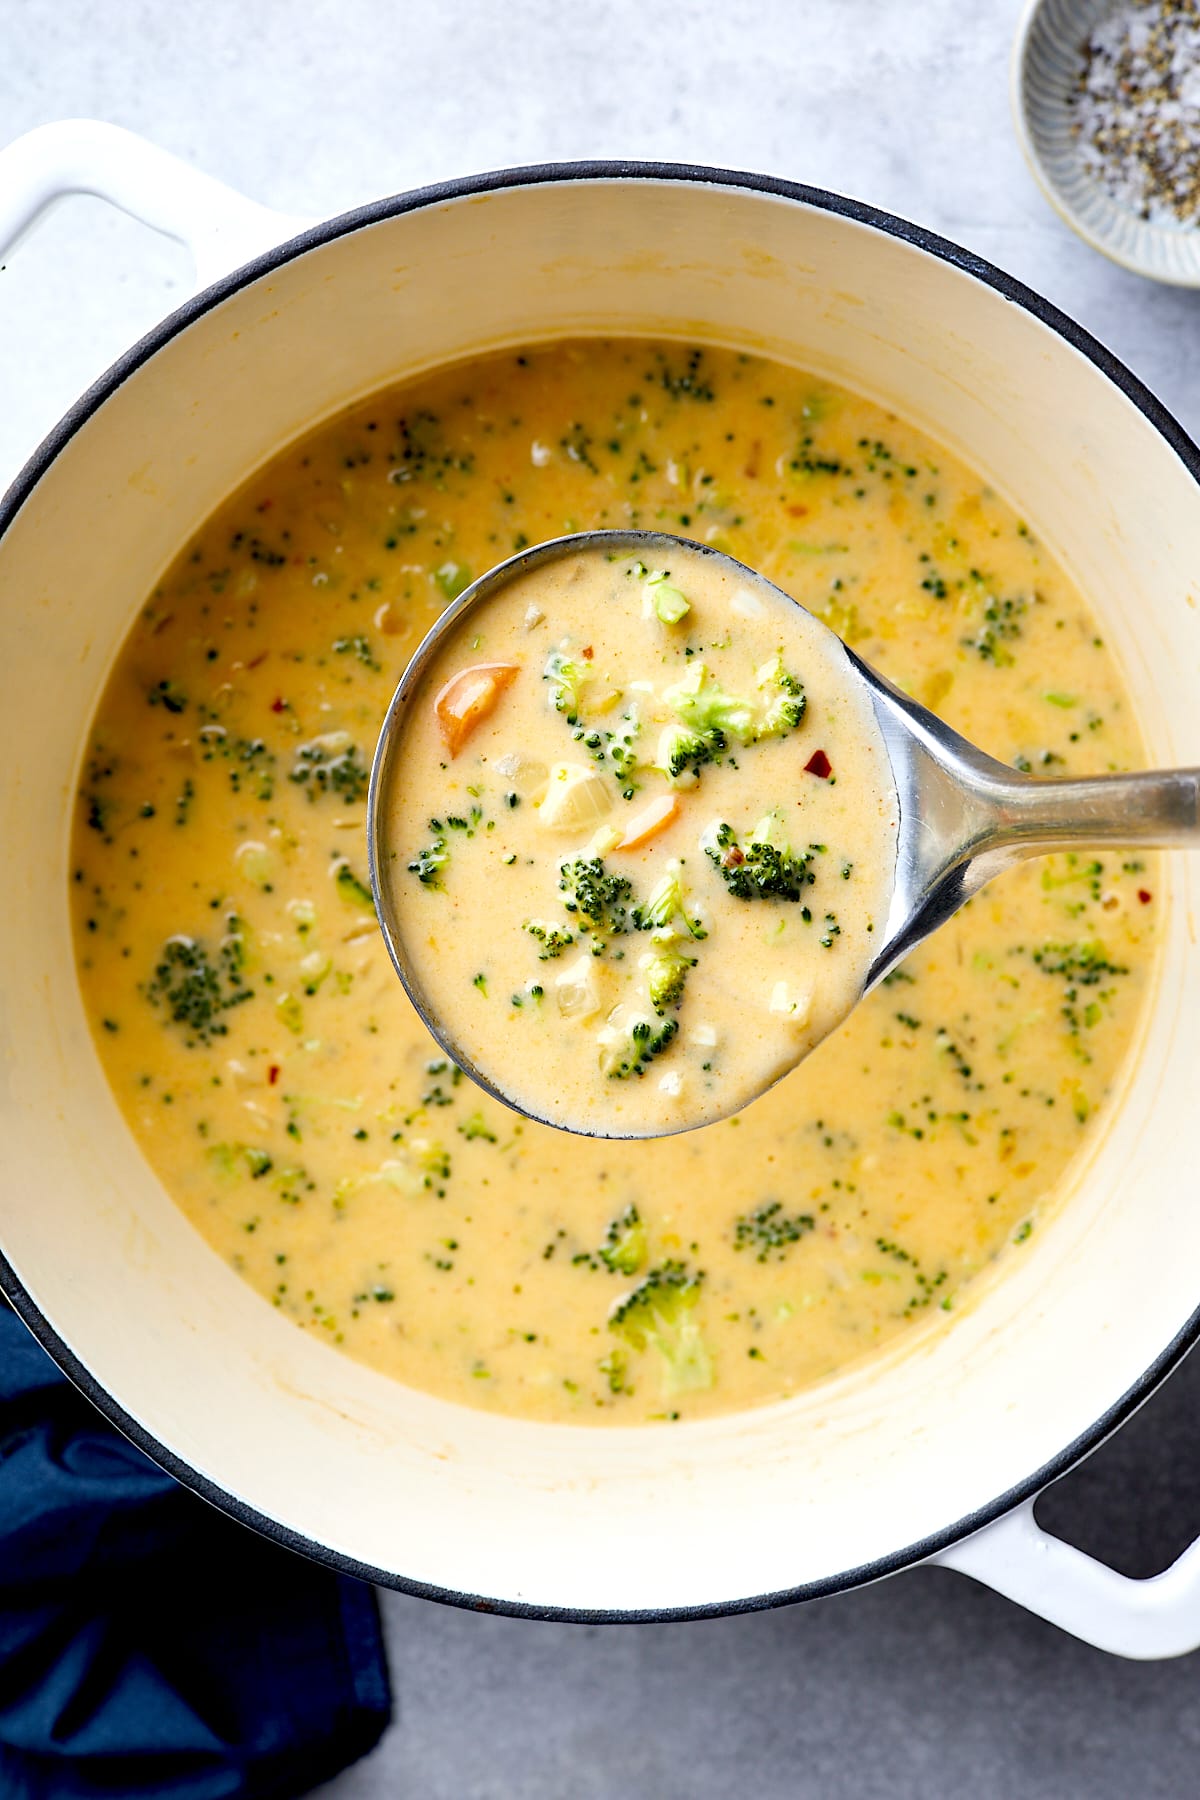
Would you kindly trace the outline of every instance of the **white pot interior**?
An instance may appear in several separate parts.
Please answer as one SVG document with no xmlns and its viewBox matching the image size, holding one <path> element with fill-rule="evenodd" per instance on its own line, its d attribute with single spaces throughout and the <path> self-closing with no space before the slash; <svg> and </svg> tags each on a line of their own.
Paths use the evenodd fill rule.
<svg viewBox="0 0 1200 1800">
<path fill-rule="evenodd" d="M 1049 327 L 966 272 L 872 226 L 780 197 L 722 185 L 614 178 L 532 184 L 434 202 L 313 248 L 203 313 L 125 378 L 58 453 L 0 543 L 0 703 L 8 723 L 2 830 L 11 872 L 0 924 L 1 1240 L 15 1273 L 62 1342 L 144 1431 L 232 1499 L 330 1552 L 390 1578 L 541 1608 L 632 1610 L 702 1606 L 825 1581 L 919 1544 L 1024 1482 L 1117 1402 L 1185 1325 L 1200 1299 L 1200 1209 L 1190 1145 L 1200 1041 L 1196 858 L 1172 858 L 1163 981 L 1118 1113 L 1069 1201 L 1013 1270 L 951 1324 L 794 1402 L 726 1420 L 631 1430 L 549 1427 L 484 1416 L 400 1387 L 299 1332 L 243 1285 L 182 1218 L 144 1161 L 108 1092 L 76 992 L 66 899 L 68 827 L 86 724 L 124 630 L 164 565 L 217 502 L 286 440 L 357 397 L 425 366 L 505 343 L 599 330 L 701 337 L 811 366 L 896 408 L 992 475 L 1082 584 L 1125 664 L 1157 762 L 1200 762 L 1200 617 L 1192 584 L 1200 567 L 1200 496 L 1184 464 L 1127 395 Z"/>
</svg>

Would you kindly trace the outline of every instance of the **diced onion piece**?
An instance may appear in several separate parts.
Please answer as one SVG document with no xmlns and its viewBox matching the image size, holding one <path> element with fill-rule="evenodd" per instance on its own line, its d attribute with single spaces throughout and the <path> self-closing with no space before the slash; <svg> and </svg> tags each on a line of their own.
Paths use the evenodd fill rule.
<svg viewBox="0 0 1200 1800">
<path fill-rule="evenodd" d="M 477 726 L 494 711 L 500 697 L 519 672 L 519 665 L 507 663 L 492 663 L 471 666 L 458 672 L 441 688 L 434 701 L 434 710 L 442 736 L 451 757 L 455 756 Z"/>
<path fill-rule="evenodd" d="M 564 1018 L 585 1022 L 598 1014 L 603 1004 L 596 975 L 596 960 L 589 951 L 576 959 L 556 975 L 554 983 L 558 1010 Z"/>
<path fill-rule="evenodd" d="M 624 697 L 622 689 L 617 688 L 609 689 L 597 694 L 593 690 L 592 683 L 587 683 L 586 688 L 586 706 L 589 716 L 604 716 L 611 712 Z"/>
<path fill-rule="evenodd" d="M 752 618 L 761 617 L 765 610 L 764 603 L 761 597 L 747 586 L 740 585 L 734 591 L 729 603 L 732 611 L 742 616 Z"/>
<path fill-rule="evenodd" d="M 716 1047 L 718 1040 L 717 1029 L 708 1023 L 695 1025 L 688 1034 L 688 1042 L 698 1047 L 711 1048 Z"/>
<path fill-rule="evenodd" d="M 524 617 L 524 623 L 527 630 L 532 630 L 545 619 L 545 612 L 540 608 L 532 603 L 527 607 Z"/>
<path fill-rule="evenodd" d="M 611 823 L 602 826 L 594 833 L 582 852 L 586 859 L 603 858 L 619 845 L 622 835 L 620 827 Z"/>
<path fill-rule="evenodd" d="M 352 739 L 349 731 L 337 730 L 312 738 L 309 742 L 310 747 L 317 750 L 330 757 L 341 755 L 352 747 Z"/>
<path fill-rule="evenodd" d="M 268 846 L 258 840 L 246 840 L 235 851 L 233 860 L 240 874 L 255 885 L 263 889 L 271 883 L 275 871 L 276 859 Z"/>
<path fill-rule="evenodd" d="M 549 766 L 539 760 L 515 751 L 508 752 L 496 759 L 492 766 L 496 771 L 522 799 L 536 803 L 542 797 L 548 784 L 550 772 Z"/>
<path fill-rule="evenodd" d="M 662 1075 L 658 1082 L 658 1091 L 671 1098 L 679 1098 L 683 1094 L 683 1075 L 678 1070 L 669 1070 Z"/>
<path fill-rule="evenodd" d="M 631 850 L 639 848 L 651 841 L 669 827 L 678 816 L 680 809 L 679 798 L 674 794 L 661 794 L 639 809 L 629 821 L 621 838 L 613 847 L 618 850 Z"/>
<path fill-rule="evenodd" d="M 768 1011 L 775 1016 L 782 1017 L 798 1029 L 806 1027 L 810 1018 L 813 996 L 811 987 L 793 985 L 781 980 L 773 984 L 768 1004 Z"/>
<path fill-rule="evenodd" d="M 580 764 L 562 763 L 551 766 L 546 795 L 537 807 L 540 822 L 551 830 L 565 832 L 581 832 L 593 828 L 602 821 L 611 809 L 613 803 L 608 784 L 599 772 Z"/>
</svg>

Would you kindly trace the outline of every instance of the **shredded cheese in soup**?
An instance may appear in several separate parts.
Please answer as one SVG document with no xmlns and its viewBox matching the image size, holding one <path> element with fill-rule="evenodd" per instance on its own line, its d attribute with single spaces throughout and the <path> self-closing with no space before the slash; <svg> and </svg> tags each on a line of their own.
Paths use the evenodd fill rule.
<svg viewBox="0 0 1200 1800">
<path fill-rule="evenodd" d="M 720 350 L 663 343 L 586 341 L 508 353 L 439 372 L 359 406 L 280 454 L 208 521 L 141 607 L 100 702 L 81 769 L 71 890 L 82 988 L 111 1088 L 153 1167 L 214 1250 L 297 1327 L 407 1383 L 465 1403 L 546 1420 L 601 1423 L 688 1418 L 777 1400 L 962 1309 L 983 1271 L 1029 1252 L 1074 1160 L 1104 1124 L 1152 974 L 1159 887 L 1154 859 L 1116 852 L 1052 856 L 1003 876 L 922 947 L 795 1070 L 741 1114 L 683 1135 L 642 1142 L 576 1138 L 520 1119 L 479 1091 L 435 1049 L 396 980 L 372 910 L 364 848 L 367 773 L 380 723 L 403 667 L 438 611 L 475 576 L 525 545 L 578 529 L 641 526 L 723 547 L 800 601 L 893 680 L 999 758 L 1035 773 L 1072 774 L 1135 767 L 1145 759 L 1122 675 L 1085 605 L 1039 541 L 980 477 L 900 419 L 805 372 Z M 523 979 L 462 998 L 498 1010 L 563 960 L 534 960 Z M 523 783 L 519 768 L 479 802 L 485 830 Z M 449 867 L 478 843 L 443 819 Z M 560 761 L 585 760 L 552 708 L 544 721 L 568 736 Z M 728 821 L 743 845 L 752 807 Z M 639 807 L 612 789 L 619 819 Z"/>
</svg>

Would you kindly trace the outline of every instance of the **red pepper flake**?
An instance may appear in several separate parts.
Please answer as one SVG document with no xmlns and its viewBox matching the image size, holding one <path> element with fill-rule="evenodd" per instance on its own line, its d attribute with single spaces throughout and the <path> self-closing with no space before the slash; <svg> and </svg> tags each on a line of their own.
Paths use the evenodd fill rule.
<svg viewBox="0 0 1200 1800">
<path fill-rule="evenodd" d="M 261 665 L 266 659 L 269 654 L 269 650 L 265 649 L 245 665 L 248 670 L 254 669 Z"/>
<path fill-rule="evenodd" d="M 593 659 L 594 653 L 593 646 L 589 645 L 582 648 L 581 654 L 584 659 L 589 661 Z"/>
<path fill-rule="evenodd" d="M 269 1085 L 275 1085 L 278 1081 L 281 1070 L 280 1065 L 275 1064 L 271 1064 L 268 1069 L 268 1081 Z"/>
<path fill-rule="evenodd" d="M 275 713 L 282 713 L 288 709 L 288 702 L 284 698 L 277 696 L 271 703 L 271 710 Z"/>
<path fill-rule="evenodd" d="M 817 750 L 805 765 L 805 770 L 820 779 L 827 779 L 832 772 L 832 766 L 826 753 L 822 750 Z"/>
<path fill-rule="evenodd" d="M 270 510 L 273 505 L 273 499 L 267 498 L 258 503 L 256 510 L 261 514 L 265 513 Z"/>
<path fill-rule="evenodd" d="M 1138 901 L 1143 904 L 1149 904 L 1152 899 L 1152 895 L 1151 891 L 1144 888 L 1140 888 L 1137 893 Z"/>
<path fill-rule="evenodd" d="M 808 515 L 810 509 L 806 504 L 798 503 L 793 503 L 788 505 L 785 509 L 788 515 L 795 518 L 802 518 Z"/>
</svg>

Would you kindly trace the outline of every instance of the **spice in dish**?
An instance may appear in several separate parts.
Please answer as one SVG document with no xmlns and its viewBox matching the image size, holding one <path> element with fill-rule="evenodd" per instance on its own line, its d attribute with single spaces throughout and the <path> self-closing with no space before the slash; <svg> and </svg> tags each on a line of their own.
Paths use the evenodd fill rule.
<svg viewBox="0 0 1200 1800">
<path fill-rule="evenodd" d="M 643 1143 L 573 1137 L 517 1118 L 474 1088 L 431 1042 L 396 979 L 366 889 L 366 785 L 374 741 L 399 676 L 436 615 L 473 577 L 523 545 L 585 528 L 643 526 L 714 542 L 810 607 L 875 667 L 997 757 L 1029 771 L 1069 775 L 1145 765 L 1125 683 L 1093 617 L 1045 547 L 987 482 L 900 418 L 807 372 L 701 345 L 590 341 L 528 348 L 436 372 L 361 404 L 280 453 L 202 525 L 134 615 L 86 739 L 72 846 L 71 898 L 82 993 L 113 1094 L 154 1170 L 217 1255 L 295 1327 L 401 1381 L 457 1402 L 540 1420 L 604 1424 L 692 1418 L 775 1401 L 960 1315 L 987 1272 L 1028 1256 L 1111 1110 L 1152 977 L 1160 901 L 1156 859 L 1110 852 L 1053 856 L 1006 873 L 918 950 L 788 1077 L 733 1120 Z"/>
<path fill-rule="evenodd" d="M 533 563 L 463 615 L 404 706 L 390 753 L 380 824 L 379 865 L 406 970 L 451 1049 L 535 1118 L 601 1136 L 651 1135 L 700 1125 L 744 1107 L 837 1026 L 861 996 L 885 926 L 895 864 L 897 799 L 887 753 L 869 698 L 829 629 L 769 584 L 723 558 L 676 540 L 656 538 L 619 550 L 603 543 Z"/>
<path fill-rule="evenodd" d="M 1083 47 L 1084 65 L 1070 100 L 1072 127 L 1084 164 L 1113 199 L 1150 221 L 1192 224 L 1200 213 L 1200 7 L 1195 0 L 1131 0 L 1095 23 Z"/>
</svg>

